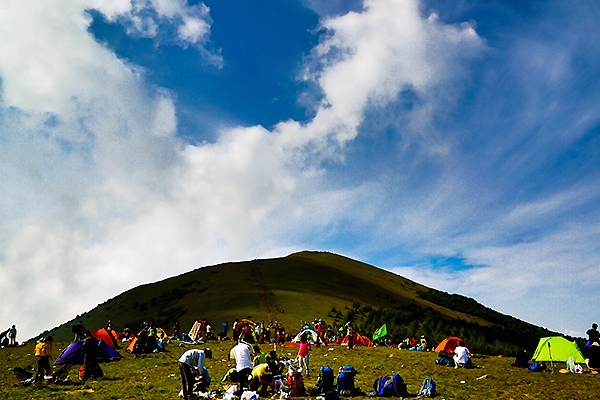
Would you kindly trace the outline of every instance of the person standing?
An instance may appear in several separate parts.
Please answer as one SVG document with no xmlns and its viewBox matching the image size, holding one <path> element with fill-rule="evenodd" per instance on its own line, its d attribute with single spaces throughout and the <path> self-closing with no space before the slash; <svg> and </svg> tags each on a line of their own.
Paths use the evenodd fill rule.
<svg viewBox="0 0 600 400">
<path fill-rule="evenodd" d="M 252 362 L 250 352 L 250 346 L 246 342 L 240 341 L 237 345 L 233 347 L 230 353 L 230 358 L 231 356 L 235 359 L 236 365 L 236 369 L 238 376 L 238 381 L 240 385 L 240 389 L 248 386 L 248 378 L 251 373 L 252 369 Z"/>
<path fill-rule="evenodd" d="M 205 360 L 212 357 L 212 352 L 208 349 L 202 350 L 192 349 L 183 353 L 178 360 L 182 383 L 182 388 L 183 398 L 187 400 L 189 397 L 193 396 L 193 390 L 196 379 L 194 379 L 202 374 Z"/>
<path fill-rule="evenodd" d="M 588 336 L 588 341 L 586 345 L 587 348 L 595 342 L 599 343 L 600 345 L 600 332 L 597 330 L 598 326 L 596 323 L 593 323 L 591 327 L 586 333 Z"/>
<path fill-rule="evenodd" d="M 350 321 L 348 321 L 345 325 L 344 327 L 347 329 L 348 344 L 348 348 L 351 349 L 353 348 L 353 338 L 354 334 L 352 325 Z"/>
<path fill-rule="evenodd" d="M 9 344 L 11 346 L 15 346 L 16 344 L 16 338 L 17 332 L 16 325 L 12 325 L 12 326 L 9 330 L 8 336 L 10 341 Z"/>
<path fill-rule="evenodd" d="M 87 381 L 90 378 L 96 378 L 100 376 L 99 370 L 97 362 L 98 346 L 98 339 L 93 337 L 90 331 L 86 331 L 84 340 L 82 346 L 84 354 L 84 371 L 82 379 L 83 381 Z"/>
<path fill-rule="evenodd" d="M 50 335 L 47 337 L 42 339 L 37 343 L 34 351 L 34 355 L 36 359 L 38 370 L 35 377 L 35 381 L 41 381 L 44 379 L 44 375 L 48 375 L 51 373 L 51 369 L 49 361 L 51 354 L 53 339 Z"/>
<path fill-rule="evenodd" d="M 178 335 L 180 335 L 179 330 L 180 332 L 180 326 L 178 321 L 175 322 L 173 337 L 174 338 L 178 340 L 179 340 L 180 336 Z"/>
<path fill-rule="evenodd" d="M 84 339 L 85 337 L 85 331 L 86 331 L 84 327 L 81 319 L 80 319 L 77 324 L 76 324 L 72 327 L 72 331 L 75 335 L 74 337 L 74 341 L 79 341 Z"/>
<path fill-rule="evenodd" d="M 306 332 L 301 335 L 300 347 L 299 345 L 298 360 L 299 366 L 304 372 L 305 370 L 304 376 L 306 379 L 309 375 L 309 364 L 310 344 L 308 340 Z"/>
</svg>

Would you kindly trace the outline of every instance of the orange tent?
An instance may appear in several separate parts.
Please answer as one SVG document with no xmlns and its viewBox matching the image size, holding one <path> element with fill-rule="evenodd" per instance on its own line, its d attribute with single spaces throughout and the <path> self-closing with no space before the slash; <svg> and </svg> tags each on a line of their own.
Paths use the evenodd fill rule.
<svg viewBox="0 0 600 400">
<path fill-rule="evenodd" d="M 468 345 L 461 339 L 457 337 L 449 337 L 441 341 L 435 349 L 435 352 L 438 352 L 443 351 L 447 353 L 453 353 L 459 342 L 461 342 L 465 343 L 465 347 L 472 353 L 472 351 Z"/>
<path fill-rule="evenodd" d="M 368 338 L 357 333 L 353 333 L 353 345 L 356 346 L 360 346 L 373 347 L 373 345 L 372 341 Z M 343 340 L 341 344 L 343 345 L 347 345 L 348 343 L 348 336 L 346 336 Z"/>
<path fill-rule="evenodd" d="M 110 332 L 103 328 L 100 328 L 91 333 L 93 337 L 99 339 L 103 339 L 109 346 L 114 347 L 118 346 L 117 344 L 119 340 L 119 335 L 115 330 L 111 330 Z"/>
</svg>

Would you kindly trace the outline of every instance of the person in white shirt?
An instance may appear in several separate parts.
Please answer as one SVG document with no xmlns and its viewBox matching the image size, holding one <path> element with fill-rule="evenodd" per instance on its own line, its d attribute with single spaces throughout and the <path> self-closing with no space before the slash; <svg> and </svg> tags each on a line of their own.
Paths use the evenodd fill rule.
<svg viewBox="0 0 600 400">
<path fill-rule="evenodd" d="M 248 386 L 248 378 L 252 371 L 252 364 L 250 346 L 249 344 L 241 340 L 236 346 L 234 346 L 230 352 L 230 360 L 231 358 L 235 359 L 236 365 L 236 369 L 238 376 L 238 381 L 241 387 L 239 388 Z"/>
<path fill-rule="evenodd" d="M 193 396 L 193 388 L 196 381 L 195 377 L 200 375 L 203 369 L 205 358 L 212 358 L 212 352 L 208 349 L 202 350 L 192 349 L 183 353 L 179 360 L 179 366 L 182 382 L 182 390 L 183 398 L 187 400 L 191 396 Z"/>
<path fill-rule="evenodd" d="M 454 353 L 455 353 L 453 357 L 455 364 L 455 368 L 458 368 L 459 366 L 463 367 L 467 364 L 469 360 L 469 356 L 470 352 L 463 341 L 460 341 L 457 347 L 455 348 Z"/>
</svg>

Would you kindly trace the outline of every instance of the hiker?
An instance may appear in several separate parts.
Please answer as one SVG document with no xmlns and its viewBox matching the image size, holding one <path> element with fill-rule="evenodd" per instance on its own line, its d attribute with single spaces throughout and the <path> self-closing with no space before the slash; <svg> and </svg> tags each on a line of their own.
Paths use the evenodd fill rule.
<svg viewBox="0 0 600 400">
<path fill-rule="evenodd" d="M 252 370 L 252 363 L 250 353 L 250 348 L 249 344 L 245 343 L 244 341 L 240 341 L 236 346 L 234 346 L 230 352 L 230 358 L 234 359 L 236 363 L 236 369 L 238 376 L 238 381 L 240 385 L 240 389 L 243 387 L 247 386 L 248 381 L 248 377 Z"/>
<path fill-rule="evenodd" d="M 182 384 L 182 392 L 183 398 L 187 400 L 189 397 L 193 396 L 193 389 L 196 382 L 196 376 L 200 376 L 203 372 L 204 362 L 206 358 L 212 358 L 212 351 L 208 348 L 204 350 L 192 349 L 185 352 L 182 355 L 178 360 Z"/>
<path fill-rule="evenodd" d="M 49 362 L 51 355 L 52 346 L 53 340 L 52 336 L 48 336 L 39 340 L 35 347 L 34 354 L 37 362 L 38 370 L 35 377 L 35 381 L 42 381 L 45 375 L 49 375 L 51 372 L 51 368 Z"/>
<path fill-rule="evenodd" d="M 11 325 L 13 326 L 9 329 L 8 336 L 10 341 L 9 345 L 11 346 L 15 346 L 16 344 L 16 340 L 17 330 L 15 325 Z"/>
<path fill-rule="evenodd" d="M 455 348 L 454 353 L 453 359 L 455 364 L 455 368 L 461 367 L 465 367 L 469 361 L 469 356 L 470 352 L 463 341 L 459 341 L 458 346 Z"/>
<path fill-rule="evenodd" d="M 353 347 L 353 336 L 354 334 L 352 325 L 350 321 L 349 321 L 343 326 L 347 329 L 348 345 L 348 349 L 352 349 Z"/>
<path fill-rule="evenodd" d="M 427 341 L 424 335 L 422 335 L 420 339 L 420 351 L 426 351 L 427 349 Z"/>
<path fill-rule="evenodd" d="M 232 327 L 232 341 L 237 342 L 239 338 L 240 332 L 239 328 L 239 324 L 238 319 L 235 319 L 233 324 Z"/>
<path fill-rule="evenodd" d="M 278 338 L 278 343 L 285 343 L 286 337 L 285 329 L 283 325 L 279 323 L 278 324 L 277 336 Z"/>
<path fill-rule="evenodd" d="M 80 319 L 77 324 L 76 324 L 72 327 L 72 331 L 75 335 L 74 338 L 74 342 L 77 341 L 83 340 L 85 337 L 85 328 L 84 328 L 82 320 Z"/>
<path fill-rule="evenodd" d="M 267 362 L 268 364 L 272 364 L 273 367 L 271 371 L 272 371 L 274 375 L 278 375 L 282 374 L 284 369 L 284 365 L 282 361 L 281 362 L 275 350 L 271 350 L 267 356 Z"/>
<path fill-rule="evenodd" d="M 589 369 L 592 371 L 600 369 L 600 345 L 598 342 L 594 342 L 584 350 L 586 355 L 585 362 Z"/>
<path fill-rule="evenodd" d="M 180 326 L 178 321 L 175 322 L 173 337 L 172 335 L 173 338 L 178 340 L 179 338 L 179 336 Z"/>
<path fill-rule="evenodd" d="M 593 323 L 591 327 L 586 333 L 588 336 L 588 341 L 586 345 L 587 348 L 595 342 L 599 343 L 600 345 L 600 332 L 597 330 L 598 326 L 596 323 Z"/>
<path fill-rule="evenodd" d="M 224 339 L 227 337 L 228 333 L 228 327 L 229 323 L 230 322 L 226 321 L 220 325 L 222 326 L 222 331 L 220 339 Z"/>
<path fill-rule="evenodd" d="M 82 378 L 83 381 L 87 381 L 90 377 L 95 378 L 101 376 L 99 367 L 97 363 L 98 347 L 98 339 L 93 337 L 90 331 L 85 331 L 85 338 L 82 346 L 84 353 L 84 372 Z"/>
<path fill-rule="evenodd" d="M 260 323 L 261 324 L 257 325 L 256 330 L 257 341 L 262 344 L 264 343 L 265 330 L 266 330 L 263 319 Z"/>
<path fill-rule="evenodd" d="M 309 375 L 309 362 L 310 344 L 308 340 L 307 333 L 305 332 L 301 335 L 298 356 L 298 364 L 301 369 L 305 371 L 304 378 L 307 378 Z"/>
<path fill-rule="evenodd" d="M 265 353 L 261 352 L 260 348 L 258 345 L 254 345 L 252 349 L 254 358 L 252 362 L 253 366 L 254 367 L 260 364 L 267 363 L 267 356 Z"/>
<path fill-rule="evenodd" d="M 273 375 L 274 365 L 270 364 L 260 364 L 253 368 L 251 374 L 250 390 L 258 392 L 260 396 L 265 396 L 268 387 L 274 390 L 275 384 Z"/>
</svg>

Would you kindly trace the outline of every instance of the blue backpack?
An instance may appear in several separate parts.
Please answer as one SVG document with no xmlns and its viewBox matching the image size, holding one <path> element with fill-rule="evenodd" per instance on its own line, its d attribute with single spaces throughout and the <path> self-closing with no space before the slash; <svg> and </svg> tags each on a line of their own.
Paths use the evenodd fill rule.
<svg viewBox="0 0 600 400">
<path fill-rule="evenodd" d="M 402 377 L 398 374 L 391 377 L 387 376 L 381 377 L 376 379 L 373 385 L 374 391 L 377 396 L 384 397 L 398 397 L 403 396 L 407 393 L 405 384 Z"/>
<path fill-rule="evenodd" d="M 350 390 L 354 390 L 354 379 L 356 372 L 353 367 L 349 366 L 344 366 L 339 369 L 337 380 L 337 391 Z"/>
<path fill-rule="evenodd" d="M 427 378 L 423 381 L 421 389 L 417 397 L 422 397 L 431 398 L 435 396 L 436 392 L 436 385 L 432 378 Z"/>
</svg>

